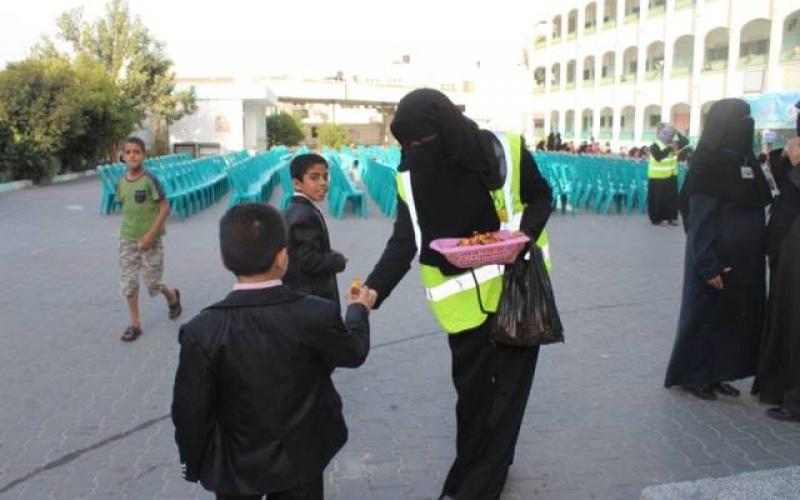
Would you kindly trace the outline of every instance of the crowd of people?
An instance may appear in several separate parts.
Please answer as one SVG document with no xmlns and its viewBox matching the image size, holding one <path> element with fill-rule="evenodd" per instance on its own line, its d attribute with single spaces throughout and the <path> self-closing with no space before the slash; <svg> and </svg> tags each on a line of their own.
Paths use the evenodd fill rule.
<svg viewBox="0 0 800 500">
<path fill-rule="evenodd" d="M 551 132 L 548 136 L 546 140 L 540 140 L 536 145 L 536 151 L 541 152 L 556 152 L 574 154 L 581 154 L 615 156 L 620 157 L 641 160 L 646 160 L 650 158 L 652 145 L 645 145 L 638 147 L 634 146 L 630 147 L 621 146 L 615 150 L 609 141 L 602 143 L 593 137 L 588 140 L 584 140 L 577 144 L 573 141 L 562 141 L 560 132 Z M 692 152 L 692 148 L 683 148 L 678 155 L 679 161 L 683 162 L 688 161 Z M 664 126 L 661 123 L 659 127 Z"/>
<path fill-rule="evenodd" d="M 219 222 L 221 263 L 236 277 L 232 292 L 179 328 L 180 357 L 175 381 L 172 415 L 184 477 L 216 493 L 218 499 L 323 499 L 323 470 L 348 439 L 341 399 L 330 376 L 336 367 L 357 367 L 365 361 L 370 349 L 369 312 L 382 306 L 417 258 L 426 300 L 447 337 L 456 402 L 456 456 L 442 486 L 439 499 L 496 500 L 501 496 L 514 455 L 536 367 L 540 345 L 506 345 L 493 336 L 494 316 L 503 298 L 508 273 L 499 265 L 486 265 L 469 271 L 455 266 L 430 246 L 433 240 L 508 229 L 522 233 L 532 242 L 527 250 L 549 254 L 545 227 L 552 209 L 552 193 L 519 134 L 483 131 L 438 90 L 419 89 L 400 100 L 390 129 L 403 150 L 398 172 L 397 215 L 392 234 L 365 283 L 351 283 L 343 320 L 336 276 L 347 267 L 347 258 L 331 248 L 325 217 L 315 204 L 326 199 L 330 177 L 324 156 L 298 153 L 291 162 L 290 173 L 295 193 L 284 215 L 266 204 L 249 203 L 230 208 Z M 680 211 L 687 234 L 683 294 L 676 338 L 664 386 L 678 386 L 704 401 L 740 393 L 730 382 L 755 375 L 752 393 L 773 407 L 766 413 L 773 419 L 800 422 L 800 187 L 800 137 L 768 155 L 765 169 L 753 153 L 754 125 L 747 102 L 725 98 L 713 104 L 682 190 L 678 194 L 676 162 L 689 143 L 671 124 L 660 124 L 656 141 L 648 149 L 652 223 L 676 222 Z M 164 225 L 169 209 L 159 182 L 142 167 L 145 151 L 141 139 L 127 139 L 123 155 L 128 170 L 117 186 L 117 198 L 124 208 L 120 242 L 121 291 L 129 306 L 131 322 L 121 340 L 134 341 L 142 334 L 138 311 L 139 272 L 152 296 L 164 295 L 170 319 L 181 315 L 180 291 L 162 282 Z M 554 133 L 544 146 L 548 150 L 569 150 Z M 594 140 L 578 148 L 579 153 L 604 154 Z M 768 295 L 766 261 L 770 267 Z"/>
</svg>

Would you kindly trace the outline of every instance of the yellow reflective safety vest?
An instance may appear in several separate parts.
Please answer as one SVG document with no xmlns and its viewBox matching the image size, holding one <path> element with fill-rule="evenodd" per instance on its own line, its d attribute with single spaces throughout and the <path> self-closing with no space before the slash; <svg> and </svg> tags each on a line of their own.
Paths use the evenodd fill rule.
<svg viewBox="0 0 800 500">
<path fill-rule="evenodd" d="M 678 161 L 676 153 L 672 151 L 660 161 L 656 160 L 653 156 L 650 157 L 648 169 L 648 177 L 652 179 L 664 179 L 679 175 L 678 174 Z M 661 149 L 665 149 L 668 147 L 659 140 L 655 142 Z"/>
<path fill-rule="evenodd" d="M 493 312 L 497 310 L 502 291 L 504 265 L 488 265 L 473 269 L 474 275 L 470 271 L 454 276 L 444 276 L 437 267 L 421 264 L 420 269 L 422 282 L 428 303 L 441 327 L 450 334 L 454 334 L 478 327 L 486 321 L 487 316 L 482 310 Z M 503 187 L 490 193 L 501 222 L 501 229 L 512 230 L 519 230 L 524 205 L 520 192 L 520 165 L 521 139 L 519 135 L 510 133 L 494 133 L 501 145 L 506 159 L 507 173 Z M 410 172 L 398 172 L 396 178 L 399 196 L 408 206 L 418 252 L 421 248 L 421 234 L 411 186 Z M 548 234 L 544 229 L 535 244 L 542 250 L 546 268 L 549 272 L 552 266 L 550 258 Z M 477 280 L 479 292 L 475 289 Z"/>
</svg>

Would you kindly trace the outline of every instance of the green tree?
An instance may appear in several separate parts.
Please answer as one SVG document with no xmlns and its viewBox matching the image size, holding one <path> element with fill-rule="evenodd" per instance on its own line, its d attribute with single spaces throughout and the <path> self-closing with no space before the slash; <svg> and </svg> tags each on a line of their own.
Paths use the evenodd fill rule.
<svg viewBox="0 0 800 500">
<path fill-rule="evenodd" d="M 79 108 L 80 90 L 77 75 L 68 61 L 62 59 L 40 60 L 28 60 L 9 64 L 0 74 L 0 128 L 3 138 L 0 142 L 0 158 L 10 170 L 12 179 L 31 179 L 38 182 L 55 174 L 58 169 L 57 159 L 69 137 L 85 132 L 85 122 Z"/>
<path fill-rule="evenodd" d="M 105 15 L 90 23 L 83 20 L 83 9 L 79 8 L 63 13 L 57 20 L 58 38 L 70 43 L 74 53 L 86 55 L 101 64 L 106 74 L 120 87 L 122 102 L 131 110 L 127 114 L 136 120 L 131 126 L 129 132 L 149 114 L 155 117 L 166 125 L 158 134 L 163 141 L 170 124 L 197 110 L 195 96 L 191 91 L 175 91 L 175 76 L 171 69 L 172 61 L 165 55 L 163 43 L 153 38 L 138 16 L 132 18 L 125 0 L 110 0 L 106 7 Z M 46 38 L 35 52 L 47 54 L 54 52 L 54 44 Z"/>
<path fill-rule="evenodd" d="M 323 124 L 317 127 L 317 134 L 320 145 L 337 149 L 349 143 L 350 141 L 349 135 L 344 126 L 337 124 Z"/>
<path fill-rule="evenodd" d="M 305 135 L 300 125 L 295 117 L 288 113 L 282 112 L 277 114 L 271 115 L 266 118 L 267 138 L 270 147 L 278 145 L 294 146 L 300 143 L 304 139 Z"/>
<path fill-rule="evenodd" d="M 100 64 L 85 55 L 80 55 L 72 66 L 79 78 L 77 82 L 79 89 L 76 104 L 81 117 L 81 127 L 70 129 L 65 137 L 64 146 L 59 155 L 63 169 L 74 171 L 92 168 L 104 157 L 114 150 L 120 138 L 129 133 L 131 125 L 136 119 L 136 112 L 124 104 L 119 87 L 109 78 Z"/>
</svg>

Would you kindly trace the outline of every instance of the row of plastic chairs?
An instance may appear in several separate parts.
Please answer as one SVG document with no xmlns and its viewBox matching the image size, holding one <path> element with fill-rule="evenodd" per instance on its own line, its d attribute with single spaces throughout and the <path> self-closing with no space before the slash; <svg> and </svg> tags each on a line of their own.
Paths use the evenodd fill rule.
<svg viewBox="0 0 800 500">
<path fill-rule="evenodd" d="M 356 158 L 363 156 L 374 159 L 386 165 L 395 166 L 399 164 L 401 155 L 399 147 L 395 145 L 386 147 L 380 146 L 368 146 L 360 145 L 353 149 L 344 147 L 339 150 L 340 154 L 348 154 L 353 157 Z"/>
<path fill-rule="evenodd" d="M 630 214 L 637 210 L 643 214 L 647 209 L 648 183 L 648 164 L 646 160 L 635 160 L 617 157 L 537 152 L 535 158 L 539 169 L 550 185 L 553 191 L 554 206 L 561 202 L 563 211 L 569 208 L 574 216 L 578 209 L 592 210 L 597 213 L 609 214 L 612 206 L 616 205 L 618 214 L 624 211 Z M 686 165 L 680 165 L 678 183 L 682 184 L 686 174 Z"/>
<path fill-rule="evenodd" d="M 340 155 L 337 151 L 331 149 L 327 149 L 323 152 L 329 164 L 329 174 L 330 178 L 328 198 L 328 208 L 330 215 L 336 218 L 342 218 L 348 200 L 351 204 L 353 213 L 362 217 L 368 217 L 368 212 L 366 198 L 364 192 L 355 186 L 347 174 L 353 170 L 348 165 L 346 169 L 342 162 Z"/>
<path fill-rule="evenodd" d="M 283 160 L 287 150 L 285 147 L 277 147 L 265 152 L 249 157 L 242 158 L 232 164 L 227 170 L 231 192 L 228 203 L 228 207 L 247 202 L 255 202 L 268 203 L 276 186 L 280 184 L 279 169 L 285 166 Z"/>
<path fill-rule="evenodd" d="M 241 156 L 242 152 L 195 159 L 186 153 L 169 155 L 145 159 L 145 168 L 157 178 L 165 191 L 172 210 L 181 218 L 192 215 L 212 205 L 224 196 L 228 189 L 226 168 L 235 157 Z M 116 185 L 125 173 L 126 167 L 122 162 L 108 165 L 100 165 L 97 169 L 103 191 L 101 197 L 100 212 L 106 215 L 119 211 L 122 207 L 115 200 Z"/>
<path fill-rule="evenodd" d="M 115 194 L 117 182 L 125 174 L 126 168 L 125 163 L 120 162 L 112 164 L 100 165 L 97 169 L 103 191 L 101 197 L 100 210 L 102 215 L 107 215 L 121 210 L 121 205 L 115 201 Z M 144 167 L 148 169 L 154 169 L 166 167 L 181 162 L 190 160 L 191 156 L 187 153 L 180 153 L 148 158 L 144 160 Z"/>
<path fill-rule="evenodd" d="M 363 181 L 370 196 L 380 209 L 382 213 L 388 217 L 393 217 L 396 211 L 397 203 L 396 169 L 366 156 L 361 156 L 359 162 L 363 167 L 361 175 Z"/>
<path fill-rule="evenodd" d="M 229 186 L 226 168 L 228 163 L 224 157 L 217 155 L 177 163 L 166 167 L 149 169 L 160 181 L 169 201 L 172 212 L 178 215 L 181 220 L 195 214 L 215 204 L 228 192 Z"/>
</svg>

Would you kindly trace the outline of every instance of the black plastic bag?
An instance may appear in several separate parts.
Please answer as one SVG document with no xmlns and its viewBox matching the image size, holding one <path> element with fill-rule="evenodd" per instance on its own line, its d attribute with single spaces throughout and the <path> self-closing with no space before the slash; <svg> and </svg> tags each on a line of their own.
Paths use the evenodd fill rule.
<svg viewBox="0 0 800 500">
<path fill-rule="evenodd" d="M 491 328 L 492 337 L 497 343 L 514 346 L 535 346 L 564 341 L 563 328 L 555 302 L 552 286 L 546 270 L 542 253 L 538 247 L 531 245 L 530 262 L 520 257 L 514 264 L 506 266 L 503 281 L 503 292 Z"/>
</svg>

